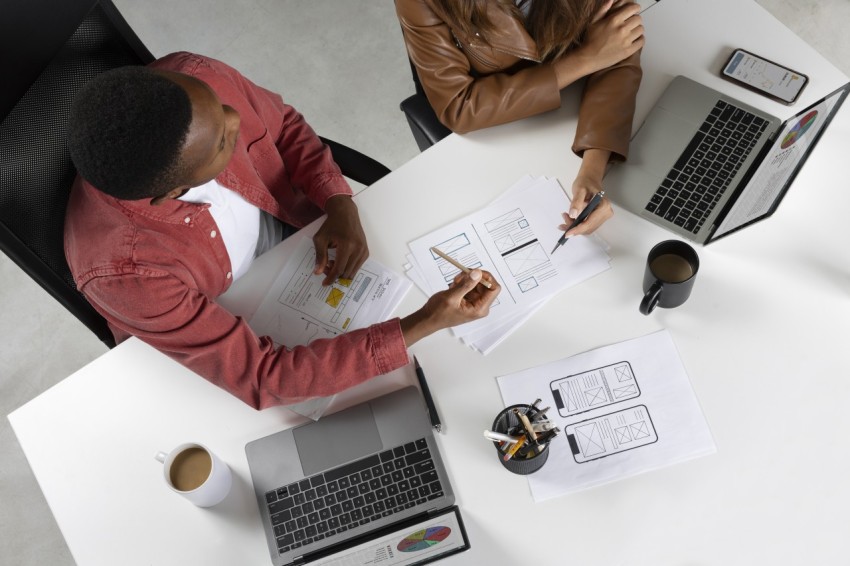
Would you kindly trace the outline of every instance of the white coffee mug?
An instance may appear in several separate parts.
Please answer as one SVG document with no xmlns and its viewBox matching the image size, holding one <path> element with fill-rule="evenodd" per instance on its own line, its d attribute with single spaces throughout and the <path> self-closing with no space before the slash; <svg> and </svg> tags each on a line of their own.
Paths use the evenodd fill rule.
<svg viewBox="0 0 850 566">
<path fill-rule="evenodd" d="M 168 453 L 158 452 L 154 458 L 163 464 L 163 474 L 166 484 L 175 492 L 183 496 L 199 507 L 210 507 L 219 503 L 225 498 L 231 489 L 232 481 L 232 475 L 229 467 L 205 446 L 195 443 L 186 443 L 178 446 Z M 178 478 L 178 486 L 172 478 L 172 468 L 175 462 L 181 454 L 179 466 L 194 473 L 193 481 L 188 485 L 184 485 L 188 480 L 182 477 Z M 189 462 L 189 458 L 196 459 L 195 463 Z M 196 464 L 200 462 L 201 468 Z"/>
</svg>

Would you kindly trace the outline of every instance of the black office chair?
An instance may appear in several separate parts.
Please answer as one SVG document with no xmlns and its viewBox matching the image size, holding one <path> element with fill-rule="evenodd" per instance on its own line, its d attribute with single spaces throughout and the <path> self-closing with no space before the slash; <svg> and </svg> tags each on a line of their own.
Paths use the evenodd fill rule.
<svg viewBox="0 0 850 566">
<path fill-rule="evenodd" d="M 449 135 L 451 131 L 439 121 L 424 92 L 414 65 L 410 61 L 410 66 L 415 88 L 415 93 L 403 101 L 400 106 L 405 115 L 419 149 L 423 151 Z"/>
<path fill-rule="evenodd" d="M 67 117 L 73 97 L 85 83 L 97 74 L 116 67 L 151 62 L 154 58 L 109 0 L 5 0 L 0 21 L 0 51 L 5 84 L 0 91 L 0 249 L 109 347 L 115 347 L 114 338 L 105 321 L 77 290 L 65 259 L 63 247 L 63 228 L 69 190 L 76 174 L 65 143 Z M 323 138 L 346 176 L 365 185 L 370 185 L 391 171 L 384 165 L 344 145 Z"/>
</svg>

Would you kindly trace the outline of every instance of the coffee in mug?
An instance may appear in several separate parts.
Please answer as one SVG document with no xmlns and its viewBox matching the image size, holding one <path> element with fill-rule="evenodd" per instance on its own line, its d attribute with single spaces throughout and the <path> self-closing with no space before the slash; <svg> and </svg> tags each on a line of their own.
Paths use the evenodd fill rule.
<svg viewBox="0 0 850 566">
<path fill-rule="evenodd" d="M 640 305 L 640 313 L 647 315 L 653 311 L 656 306 L 664 308 L 671 308 L 679 306 L 685 302 L 690 295 L 699 266 L 699 259 L 694 249 L 689 245 L 681 241 L 673 240 L 669 240 L 656 244 L 648 254 L 643 282 L 644 296 Z"/>
<path fill-rule="evenodd" d="M 201 486 L 207 479 L 212 469 L 212 459 L 205 449 L 197 447 L 192 447 L 180 452 L 175 458 L 171 465 L 169 473 L 171 485 L 180 491 L 191 491 Z"/>
<path fill-rule="evenodd" d="M 195 443 L 187 443 L 179 446 L 167 454 L 163 452 L 156 453 L 155 458 L 164 464 L 163 471 L 165 482 L 172 490 L 188 499 L 193 503 L 201 507 L 209 507 L 215 505 L 223 500 L 229 492 L 232 484 L 232 475 L 229 467 L 206 447 Z"/>
<path fill-rule="evenodd" d="M 670 253 L 665 253 L 652 260 L 650 267 L 651 272 L 659 279 L 666 282 L 677 283 L 687 280 L 693 275 L 693 269 L 690 263 L 684 258 L 676 254 Z"/>
</svg>

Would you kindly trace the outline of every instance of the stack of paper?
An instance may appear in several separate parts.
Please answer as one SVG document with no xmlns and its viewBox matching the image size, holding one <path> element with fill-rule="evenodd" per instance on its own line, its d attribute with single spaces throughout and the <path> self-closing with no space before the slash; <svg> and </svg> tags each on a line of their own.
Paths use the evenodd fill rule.
<svg viewBox="0 0 850 566">
<path fill-rule="evenodd" d="M 553 254 L 552 250 L 562 233 L 558 227 L 564 222 L 561 213 L 569 209 L 570 201 L 557 180 L 525 176 L 507 190 L 502 196 L 485 208 L 454 222 L 410 243 L 406 274 L 428 295 L 446 289 L 460 270 L 430 249 L 435 247 L 466 267 L 488 270 L 499 282 L 503 288 L 488 317 L 453 328 L 452 332 L 466 344 L 484 354 L 488 353 L 556 293 L 608 269 L 610 259 L 601 240 L 595 237 L 574 237 Z"/>
</svg>

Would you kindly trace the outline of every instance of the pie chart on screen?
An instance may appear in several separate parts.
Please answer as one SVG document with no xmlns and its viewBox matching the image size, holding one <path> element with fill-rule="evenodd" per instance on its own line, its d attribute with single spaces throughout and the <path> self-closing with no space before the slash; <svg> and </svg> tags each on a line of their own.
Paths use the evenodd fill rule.
<svg viewBox="0 0 850 566">
<path fill-rule="evenodd" d="M 818 113 L 817 110 L 812 110 L 798 121 L 788 133 L 783 140 L 780 147 L 784 150 L 793 145 L 797 140 L 803 136 L 808 129 L 815 121 Z"/>
<path fill-rule="evenodd" d="M 403 552 L 416 552 L 428 549 L 438 544 L 448 537 L 451 532 L 451 528 L 444 526 L 436 526 L 421 530 L 413 533 L 404 538 L 397 546 L 398 551 Z"/>
</svg>

